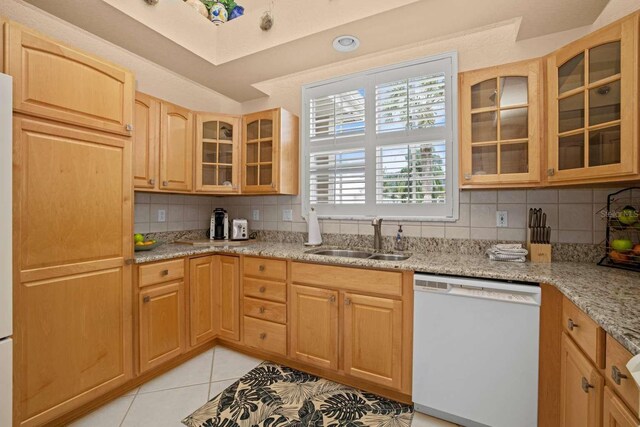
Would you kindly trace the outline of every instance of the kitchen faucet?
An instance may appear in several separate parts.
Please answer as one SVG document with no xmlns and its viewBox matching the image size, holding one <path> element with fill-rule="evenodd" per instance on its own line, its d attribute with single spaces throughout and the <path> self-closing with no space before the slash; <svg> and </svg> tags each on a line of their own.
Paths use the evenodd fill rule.
<svg viewBox="0 0 640 427">
<path fill-rule="evenodd" d="M 382 249 L 382 242 L 381 227 L 383 219 L 381 218 L 376 217 L 372 219 L 372 223 L 371 223 L 374 228 L 374 250 L 378 250 Z"/>
</svg>

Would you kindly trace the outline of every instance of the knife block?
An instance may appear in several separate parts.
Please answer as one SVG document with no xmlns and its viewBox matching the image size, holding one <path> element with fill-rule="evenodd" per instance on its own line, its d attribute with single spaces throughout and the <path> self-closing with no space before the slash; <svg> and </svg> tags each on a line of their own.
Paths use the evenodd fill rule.
<svg viewBox="0 0 640 427">
<path fill-rule="evenodd" d="M 527 237 L 527 249 L 529 253 L 528 257 L 531 262 L 538 263 L 551 263 L 552 253 L 551 244 L 543 244 L 531 243 L 531 230 L 529 230 Z"/>
</svg>

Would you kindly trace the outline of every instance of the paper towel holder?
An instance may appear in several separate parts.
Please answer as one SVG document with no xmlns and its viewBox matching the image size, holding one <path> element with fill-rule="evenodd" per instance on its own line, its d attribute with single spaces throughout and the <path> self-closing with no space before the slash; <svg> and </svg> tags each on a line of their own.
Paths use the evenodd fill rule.
<svg viewBox="0 0 640 427">
<path fill-rule="evenodd" d="M 311 247 L 317 247 L 322 245 L 322 239 L 316 214 L 314 208 L 311 208 L 307 219 L 308 227 L 308 239 L 310 240 L 313 238 L 319 240 L 316 242 L 304 242 L 304 246 Z M 311 235 L 314 234 L 314 236 Z"/>
</svg>

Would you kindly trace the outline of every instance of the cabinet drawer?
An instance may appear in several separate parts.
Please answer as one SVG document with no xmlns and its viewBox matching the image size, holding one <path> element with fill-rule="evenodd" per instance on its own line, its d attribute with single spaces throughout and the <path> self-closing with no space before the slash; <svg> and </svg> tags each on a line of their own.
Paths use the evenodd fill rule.
<svg viewBox="0 0 640 427">
<path fill-rule="evenodd" d="M 629 406 L 637 417 L 639 415 L 640 405 L 640 392 L 631 375 L 626 366 L 627 362 L 632 358 L 632 354 L 613 338 L 607 334 L 606 339 L 606 358 L 605 375 L 608 380 L 611 387 Z"/>
<path fill-rule="evenodd" d="M 604 368 L 604 355 L 605 333 L 590 317 L 566 298 L 563 301 L 563 309 L 562 318 L 564 331 L 570 336 L 598 368 Z"/>
<path fill-rule="evenodd" d="M 402 296 L 402 272 L 397 272 L 357 268 L 342 267 L 316 264 L 298 263 L 292 263 L 292 283 L 311 285 L 330 286 L 335 289 L 341 289 L 398 296 Z"/>
<path fill-rule="evenodd" d="M 244 295 L 279 302 L 286 302 L 287 297 L 286 294 L 286 284 L 284 283 L 248 278 L 244 278 Z"/>
<path fill-rule="evenodd" d="M 246 345 L 265 351 L 286 356 L 286 326 L 279 324 L 244 316 L 244 339 Z"/>
<path fill-rule="evenodd" d="M 286 323 L 286 304 L 278 303 L 268 301 L 245 297 L 243 303 L 244 315 L 269 321 L 280 323 Z"/>
<path fill-rule="evenodd" d="M 260 258 L 254 257 L 244 257 L 244 275 L 267 279 L 286 281 L 286 261 Z"/>
<path fill-rule="evenodd" d="M 174 260 L 139 266 L 139 287 L 143 287 L 182 278 L 184 277 L 184 260 L 179 258 L 178 260 Z"/>
</svg>

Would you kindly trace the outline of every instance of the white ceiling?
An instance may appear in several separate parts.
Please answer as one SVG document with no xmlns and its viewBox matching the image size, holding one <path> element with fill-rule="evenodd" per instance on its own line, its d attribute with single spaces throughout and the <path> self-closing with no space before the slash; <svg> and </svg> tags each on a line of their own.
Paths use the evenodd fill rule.
<svg viewBox="0 0 640 427">
<path fill-rule="evenodd" d="M 160 0 L 156 6 L 149 6 L 142 0 L 25 0 L 35 6 L 124 48 L 240 102 L 264 96 L 254 85 L 261 82 L 309 69 L 332 64 L 342 60 L 422 41 L 457 35 L 509 20 L 520 19 L 519 30 L 514 39 L 526 39 L 592 24 L 609 0 L 448 0 L 235 0 L 245 7 L 245 16 L 216 27 L 179 0 Z M 332 39 L 341 34 L 352 34 L 361 39 L 361 46 L 357 51 L 345 54 L 334 51 L 331 45 Z M 258 26 L 260 16 L 271 6 L 274 17 L 273 29 L 264 33 Z"/>
</svg>

